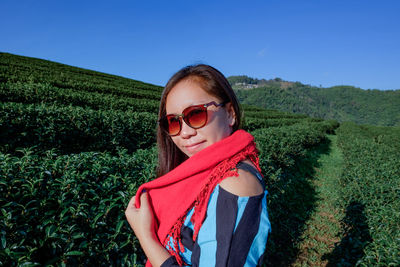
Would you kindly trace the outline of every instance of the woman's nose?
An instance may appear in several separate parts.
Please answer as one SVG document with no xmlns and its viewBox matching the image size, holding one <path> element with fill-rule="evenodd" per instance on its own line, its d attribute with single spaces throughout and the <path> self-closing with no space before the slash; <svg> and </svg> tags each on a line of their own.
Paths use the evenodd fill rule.
<svg viewBox="0 0 400 267">
<path fill-rule="evenodd" d="M 188 138 L 197 134 L 197 133 L 196 129 L 194 129 L 187 125 L 185 121 L 183 119 L 182 121 L 182 128 L 180 134 L 182 138 Z"/>
</svg>

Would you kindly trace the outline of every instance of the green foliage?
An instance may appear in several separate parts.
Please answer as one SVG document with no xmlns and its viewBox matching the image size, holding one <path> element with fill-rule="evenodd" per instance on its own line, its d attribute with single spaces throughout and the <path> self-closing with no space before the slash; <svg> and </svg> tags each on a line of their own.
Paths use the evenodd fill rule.
<svg viewBox="0 0 400 267">
<path fill-rule="evenodd" d="M 231 76 L 227 78 L 230 84 L 233 85 L 238 84 L 236 83 L 245 84 L 256 84 L 258 83 L 258 79 L 256 79 L 249 77 L 245 75 L 241 75 L 237 76 Z"/>
<path fill-rule="evenodd" d="M 268 210 L 272 227 L 272 231 L 269 237 L 265 260 L 266 266 L 289 266 L 291 261 L 296 258 L 302 230 L 310 214 L 315 199 L 314 192 L 307 178 L 313 171 L 313 159 L 309 159 L 309 151 L 314 149 L 318 145 L 326 139 L 325 134 L 318 125 L 319 123 L 306 123 L 265 129 L 259 129 L 252 132 L 256 140 L 257 146 L 260 151 L 260 165 L 267 183 L 267 188 L 269 193 L 267 198 L 268 204 Z"/>
<path fill-rule="evenodd" d="M 358 207 L 363 207 L 363 214 L 366 224 L 364 232 L 368 232 L 372 240 L 361 238 L 366 235 L 359 231 L 363 228 L 359 225 L 353 231 L 353 243 L 355 247 L 362 248 L 365 255 L 359 262 L 363 266 L 398 266 L 400 262 L 400 194 L 400 128 L 361 126 L 350 123 L 343 123 L 337 131 L 339 146 L 343 152 L 345 164 L 341 178 L 342 207 L 352 207 L 356 202 Z"/>
<path fill-rule="evenodd" d="M 241 107 L 244 112 L 251 111 L 267 111 L 266 109 L 259 107 L 245 104 L 241 104 Z M 270 111 L 272 111 L 271 109 Z"/>
<path fill-rule="evenodd" d="M 69 88 L 84 91 L 90 91 L 114 93 L 128 92 L 129 90 L 143 93 L 143 89 L 151 95 L 151 93 L 161 93 L 162 87 L 122 77 L 70 66 L 45 60 L 34 58 L 13 55 L 6 53 L 0 53 L 0 83 L 8 82 L 13 83 L 19 82 L 26 83 L 45 83 L 58 88 Z"/>
<path fill-rule="evenodd" d="M 146 148 L 152 145 L 155 141 L 156 115 L 144 112 L 92 110 L 87 108 L 41 104 L 0 103 L 0 150 L 4 153 L 14 153 L 17 148 L 36 146 L 36 150 L 46 150 L 52 148 L 57 148 L 62 154 L 71 153 L 75 153 L 83 151 L 109 151 L 115 153 L 118 147 L 126 148 L 131 153 L 139 148 Z"/>
<path fill-rule="evenodd" d="M 257 129 L 264 128 L 275 127 L 286 126 L 291 125 L 297 123 L 303 123 L 303 121 L 302 120 L 294 119 L 267 119 L 253 118 L 249 117 L 251 118 L 246 118 L 243 124 L 243 129 L 250 131 Z"/>
<path fill-rule="evenodd" d="M 294 166 L 296 159 L 304 156 L 308 148 L 315 146 L 325 139 L 325 131 L 321 130 L 324 127 L 319 126 L 319 123 L 303 123 L 287 126 L 288 125 L 275 128 L 262 128 L 251 132 L 255 138 L 258 147 L 260 151 L 260 167 L 262 168 L 264 175 L 268 177 L 269 188 L 273 188 L 275 183 L 285 175 L 281 176 L 280 175 Z"/>
<path fill-rule="evenodd" d="M 71 89 L 58 88 L 48 84 L 34 83 L 8 83 L 0 84 L 0 95 L 4 101 L 30 103 L 40 103 L 44 102 L 49 103 L 55 103 L 58 105 L 64 105 L 67 103 L 70 105 L 88 107 L 93 109 L 116 110 L 128 111 L 130 110 L 146 112 L 158 112 L 159 101 L 150 99 L 136 98 L 131 98 L 124 95 L 119 95 L 82 91 Z"/>
<path fill-rule="evenodd" d="M 0 217 L 2 248 L 0 252 L 0 263 L 5 266 L 20 266 L 24 264 L 51 265 L 69 265 L 100 266 L 105 265 L 132 266 L 143 262 L 144 256 L 124 216 L 124 210 L 140 184 L 147 181 L 155 176 L 156 149 L 138 150 L 131 156 L 126 150 L 119 150 L 117 157 L 107 153 L 89 152 L 66 155 L 56 155 L 53 150 L 48 150 L 42 158 L 28 149 L 21 150 L 22 156 L 18 157 L 0 153 L 0 199 L 1 213 Z"/>
<path fill-rule="evenodd" d="M 267 85 L 272 86 L 270 85 L 277 86 L 283 85 L 285 86 L 288 84 L 294 84 L 291 82 L 284 81 L 280 78 L 278 77 L 269 80 L 252 78 L 245 75 L 241 75 L 237 76 L 233 76 L 227 77 L 228 81 L 233 88 L 242 89 L 246 88 L 247 85 L 256 85 L 255 87 L 263 86 Z"/>
<path fill-rule="evenodd" d="M 387 126 L 400 126 L 400 90 L 389 90 L 385 91 L 373 90 L 364 90 L 350 86 L 337 86 L 329 88 L 319 88 L 299 83 L 279 82 L 269 82 L 271 83 L 260 84 L 258 88 L 246 90 L 240 89 L 236 90 L 236 94 L 242 103 L 261 107 L 289 112 L 304 114 L 313 117 L 317 117 L 325 119 L 333 119 L 340 122 L 345 121 L 351 121 L 362 124 L 369 124 Z"/>
<path fill-rule="evenodd" d="M 300 114 L 296 114 L 284 112 L 279 112 L 275 110 L 264 110 L 260 111 L 245 111 L 245 116 L 246 118 L 250 117 L 252 118 L 271 119 L 297 119 L 297 120 L 309 118 L 307 115 Z M 318 119 L 318 121 L 322 121 L 322 119 Z"/>
</svg>

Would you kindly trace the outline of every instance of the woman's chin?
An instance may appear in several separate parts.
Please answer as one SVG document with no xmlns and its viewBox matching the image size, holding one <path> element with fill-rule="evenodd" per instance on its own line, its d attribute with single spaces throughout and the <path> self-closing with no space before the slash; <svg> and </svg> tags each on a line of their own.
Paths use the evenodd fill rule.
<svg viewBox="0 0 400 267">
<path fill-rule="evenodd" d="M 204 141 L 195 145 L 189 146 L 184 147 L 184 153 L 189 157 L 190 157 L 199 152 L 203 149 L 207 147 L 206 141 Z"/>
</svg>

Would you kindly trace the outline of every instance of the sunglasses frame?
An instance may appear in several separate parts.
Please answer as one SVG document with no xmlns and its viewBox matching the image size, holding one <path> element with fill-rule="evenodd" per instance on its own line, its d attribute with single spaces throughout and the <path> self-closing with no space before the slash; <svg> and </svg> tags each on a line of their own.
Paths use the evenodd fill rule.
<svg viewBox="0 0 400 267">
<path fill-rule="evenodd" d="M 182 118 L 188 126 L 194 129 L 199 129 L 207 125 L 208 119 L 208 117 L 207 108 L 212 105 L 219 107 L 223 106 L 228 102 L 223 102 L 219 104 L 218 105 L 215 101 L 211 101 L 211 102 L 205 104 L 193 105 L 185 108 L 182 112 L 182 114 L 167 114 L 158 120 L 159 127 L 170 136 L 175 136 L 179 135 L 182 129 Z M 204 108 L 205 114 L 206 117 L 205 122 L 202 126 L 198 127 L 195 127 L 191 126 L 184 114 L 187 109 L 196 108 L 198 107 L 200 108 Z M 179 121 L 179 129 L 178 133 L 173 135 L 169 134 L 169 131 L 163 127 L 161 126 L 163 125 L 168 125 L 168 121 L 164 124 L 162 122 L 163 120 L 167 120 L 167 117 L 173 115 L 174 115 L 175 118 L 179 118 L 178 123 Z"/>
</svg>

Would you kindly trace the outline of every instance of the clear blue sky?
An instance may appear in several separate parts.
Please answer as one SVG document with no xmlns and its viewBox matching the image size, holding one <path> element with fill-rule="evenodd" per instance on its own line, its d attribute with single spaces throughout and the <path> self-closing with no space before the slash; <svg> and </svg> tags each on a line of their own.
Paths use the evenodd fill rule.
<svg viewBox="0 0 400 267">
<path fill-rule="evenodd" d="M 1 0 L 0 5 L 0 51 L 27 56 L 36 57 L 135 79 L 163 86 L 172 74 L 185 65 L 197 63 L 206 63 L 214 66 L 227 75 L 247 75 L 251 77 L 268 79 L 278 77 L 290 81 L 296 81 L 317 86 L 352 85 L 365 89 L 400 89 L 400 1 L 394 0 L 367 1 L 309 0 L 288 1 L 282 0 L 244 1 L 173 1 L 134 1 L 79 1 Z"/>
</svg>

